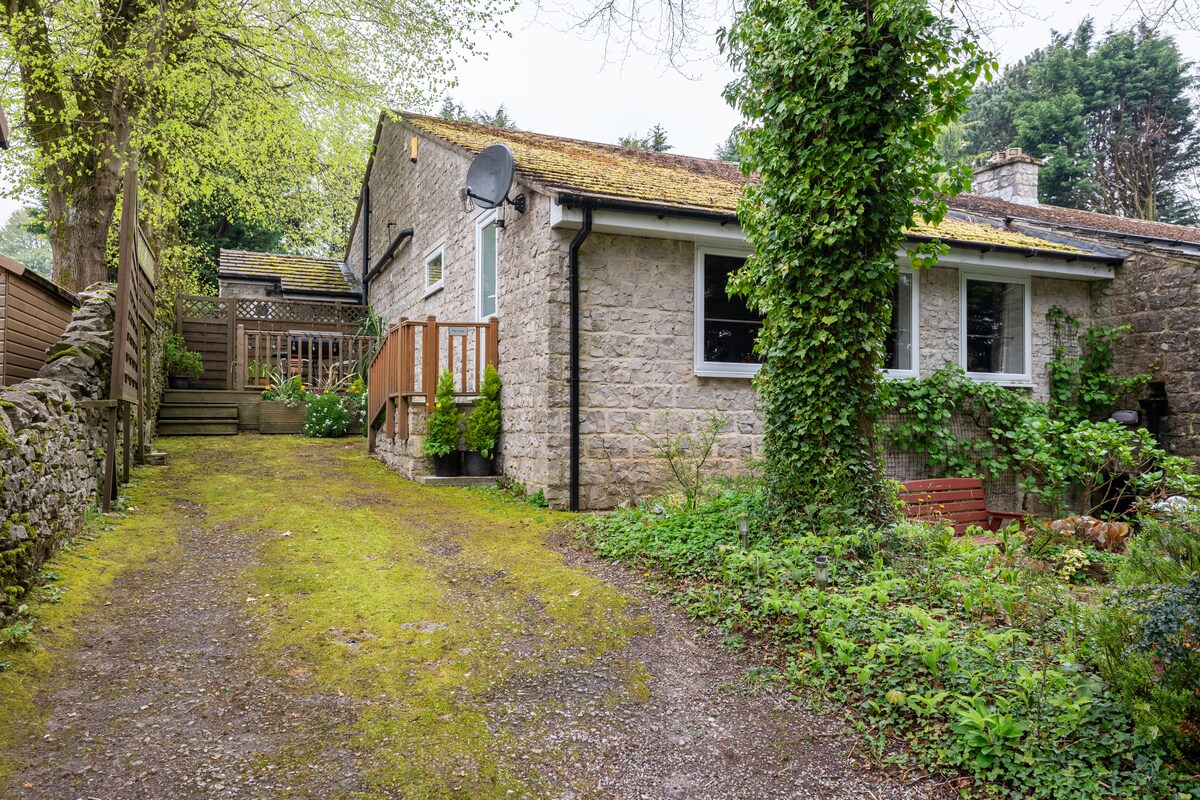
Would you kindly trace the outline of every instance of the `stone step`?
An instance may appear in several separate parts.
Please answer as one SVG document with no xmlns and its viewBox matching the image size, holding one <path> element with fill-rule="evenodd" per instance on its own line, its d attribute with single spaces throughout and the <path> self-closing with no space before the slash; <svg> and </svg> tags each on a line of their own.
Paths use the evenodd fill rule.
<svg viewBox="0 0 1200 800">
<path fill-rule="evenodd" d="M 483 486 L 495 486 L 497 477 L 483 477 L 461 476 L 452 477 L 418 476 L 415 481 L 425 486 L 445 486 L 460 487 Z"/>
<path fill-rule="evenodd" d="M 165 420 L 186 421 L 191 420 L 199 421 L 208 420 L 238 420 L 238 406 L 234 404 L 167 403 L 163 403 L 159 409 L 159 420 Z"/>
<path fill-rule="evenodd" d="M 162 420 L 158 423 L 157 430 L 158 435 L 165 436 L 214 435 L 236 435 L 238 431 L 237 420 Z"/>
</svg>

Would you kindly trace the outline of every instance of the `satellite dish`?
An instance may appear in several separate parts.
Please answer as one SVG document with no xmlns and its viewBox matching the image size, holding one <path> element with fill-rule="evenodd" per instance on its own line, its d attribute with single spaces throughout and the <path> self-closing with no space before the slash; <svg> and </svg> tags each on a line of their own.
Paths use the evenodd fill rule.
<svg viewBox="0 0 1200 800">
<path fill-rule="evenodd" d="M 503 204 L 511 187 L 514 175 L 514 155 L 506 144 L 493 144 L 484 149 L 472 162 L 467 173 L 467 195 L 475 205 L 485 209 L 497 208 Z"/>
<path fill-rule="evenodd" d="M 514 174 L 514 155 L 507 145 L 498 143 L 487 147 L 472 161 L 467 174 L 467 185 L 459 190 L 460 199 L 464 201 L 464 210 L 469 210 L 468 199 L 477 206 L 484 209 L 498 208 L 507 202 L 523 214 L 526 210 L 526 200 L 524 194 L 512 199 L 508 198 L 508 192 L 512 185 Z"/>
</svg>

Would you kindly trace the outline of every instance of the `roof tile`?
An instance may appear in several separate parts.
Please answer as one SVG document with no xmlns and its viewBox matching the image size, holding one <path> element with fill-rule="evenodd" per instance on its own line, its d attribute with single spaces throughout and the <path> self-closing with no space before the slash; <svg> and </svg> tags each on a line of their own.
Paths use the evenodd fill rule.
<svg viewBox="0 0 1200 800">
<path fill-rule="evenodd" d="M 266 279 L 278 278 L 284 291 L 324 292 L 341 294 L 357 292 L 357 287 L 351 286 L 342 270 L 342 262 L 336 259 L 287 254 L 262 253 L 234 250 L 220 249 L 218 274 L 222 277 L 240 275 Z"/>
</svg>

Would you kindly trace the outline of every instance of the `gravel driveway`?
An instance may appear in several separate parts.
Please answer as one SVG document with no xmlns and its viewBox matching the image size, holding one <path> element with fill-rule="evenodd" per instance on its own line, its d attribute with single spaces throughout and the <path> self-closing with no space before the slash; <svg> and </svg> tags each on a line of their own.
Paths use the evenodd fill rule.
<svg viewBox="0 0 1200 800">
<path fill-rule="evenodd" d="M 477 491 L 428 489 L 403 481 L 365 457 L 361 441 L 319 442 L 286 436 L 166 440 L 170 466 L 146 471 L 129 498 L 167 497 L 163 544 L 146 562 L 120 573 L 77 626 L 79 633 L 43 688 L 44 733 L 9 754 L 18 764 L 3 797 L 191 800 L 195 798 L 914 798 L 955 796 L 933 779 L 891 777 L 877 770 L 838 721 L 807 712 L 775 690 L 759 689 L 746 677 L 754 662 L 718 647 L 719 639 L 640 586 L 641 576 L 595 559 L 558 530 L 567 517 Z"/>
</svg>

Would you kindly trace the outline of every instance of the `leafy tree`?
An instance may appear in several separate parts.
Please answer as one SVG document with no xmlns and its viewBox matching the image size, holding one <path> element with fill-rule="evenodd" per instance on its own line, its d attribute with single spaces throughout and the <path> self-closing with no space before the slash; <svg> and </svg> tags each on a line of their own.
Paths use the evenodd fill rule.
<svg viewBox="0 0 1200 800">
<path fill-rule="evenodd" d="M 517 129 L 516 124 L 509 115 L 503 102 L 496 111 L 491 113 L 480 110 L 470 114 L 462 104 L 455 102 L 451 96 L 447 95 L 443 99 L 443 103 L 439 112 L 439 116 L 445 119 L 470 122 L 499 128 L 512 129 Z"/>
<path fill-rule="evenodd" d="M 674 148 L 667 141 L 667 133 L 660 124 L 656 124 L 647 131 L 646 136 L 640 136 L 635 132 L 620 138 L 618 142 L 620 146 L 657 152 L 667 152 Z"/>
<path fill-rule="evenodd" d="M 344 160 L 347 150 L 358 160 L 371 110 L 384 103 L 419 102 L 441 84 L 454 49 L 472 49 L 470 38 L 476 30 L 492 28 L 499 0 L 402 3 L 394 0 L 348 5 L 332 0 L 247 0 L 241 3 L 213 0 L 14 0 L 4 9 L 3 57 L 17 68 L 5 72 L 6 99 L 16 97 L 15 114 L 27 153 L 21 183 L 44 193 L 57 277 L 74 288 L 105 277 L 112 250 L 111 228 L 120 197 L 124 168 L 138 153 L 145 197 L 152 206 L 143 217 L 168 236 L 180 207 L 208 193 L 212 174 L 254 174 L 266 155 L 279 162 L 298 154 L 297 168 Z M 306 180 L 322 173 L 309 168 Z M 303 183 L 291 183 L 303 195 Z"/>
<path fill-rule="evenodd" d="M 738 137 L 741 130 L 741 126 L 737 126 L 730 133 L 723 142 L 717 146 L 714 152 L 714 158 L 724 161 L 737 162 L 741 160 L 738 143 Z"/>
<path fill-rule="evenodd" d="M 1189 94 L 1195 83 L 1174 41 L 1142 25 L 1128 31 L 1109 33 L 1097 43 L 1091 19 L 1083 21 L 1073 34 L 1054 34 L 1050 46 L 1036 51 L 975 94 L 968 116 L 981 149 L 989 151 L 1017 145 L 1034 155 L 1049 159 L 1039 174 L 1039 200 L 1051 204 L 1151 220 L 1191 222 L 1195 211 L 1186 195 L 1190 175 L 1200 164 L 1200 139 Z"/>
<path fill-rule="evenodd" d="M 0 251 L 6 255 L 45 277 L 50 277 L 52 270 L 52 258 L 50 244 L 41 221 L 33 215 L 41 210 L 25 208 L 13 212 L 0 230 Z"/>
<path fill-rule="evenodd" d="M 971 87 L 990 64 L 971 38 L 932 11 L 924 0 L 902 0 L 881 4 L 863 0 L 748 0 L 745 10 L 719 40 L 740 76 L 726 88 L 726 96 L 748 122 L 741 140 L 742 169 L 762 177 L 744 192 L 738 210 L 744 232 L 756 251 L 729 283 L 765 319 L 756 346 L 764 362 L 755 380 L 765 418 L 765 486 L 774 511 L 794 518 L 836 508 L 848 523 L 879 520 L 893 515 L 875 434 L 880 376 L 903 229 L 921 218 L 937 223 L 945 214 L 944 194 L 965 188 L 969 176 L 961 169 L 945 167 L 937 155 L 936 134 L 964 111 Z M 924 263 L 942 248 L 933 245 L 913 250 L 916 263 Z"/>
</svg>

